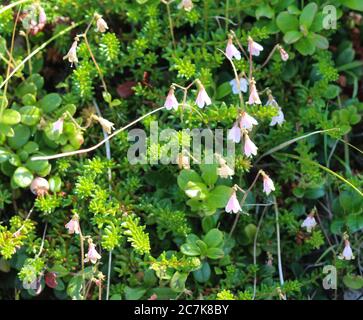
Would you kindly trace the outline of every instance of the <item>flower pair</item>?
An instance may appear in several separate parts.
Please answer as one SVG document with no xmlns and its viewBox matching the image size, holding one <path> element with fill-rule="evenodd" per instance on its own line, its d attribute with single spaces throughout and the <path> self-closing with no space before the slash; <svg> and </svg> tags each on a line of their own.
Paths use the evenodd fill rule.
<svg viewBox="0 0 363 320">
<path fill-rule="evenodd" d="M 253 128 L 253 126 L 258 124 L 257 120 L 248 114 L 246 113 L 248 112 L 243 111 L 237 120 L 234 125 L 229 131 L 228 135 L 228 139 L 234 141 L 235 143 L 239 143 L 241 139 L 242 131 L 243 129 L 251 131 Z"/>
<path fill-rule="evenodd" d="M 237 61 L 241 59 L 241 53 L 236 47 L 233 43 L 233 37 L 230 35 L 228 39 L 226 49 L 225 48 L 225 53 L 228 58 L 232 60 L 234 57 Z M 264 48 L 260 44 L 256 42 L 250 37 L 248 37 L 248 50 L 250 54 L 255 56 L 259 56 L 261 51 L 263 51 Z"/>
<path fill-rule="evenodd" d="M 197 82 L 199 89 L 195 102 L 199 108 L 202 108 L 211 104 L 212 103 L 210 98 L 207 93 L 204 86 L 202 85 L 200 81 L 197 81 Z M 172 84 L 169 91 L 165 101 L 164 106 L 167 110 L 171 110 L 172 109 L 177 110 L 179 105 L 179 103 L 176 98 L 175 95 L 175 88 Z"/>
<path fill-rule="evenodd" d="M 93 242 L 91 238 L 90 240 L 89 238 L 88 243 L 89 246 L 87 254 L 85 254 L 85 257 L 84 262 L 90 262 L 94 264 L 101 258 L 100 254 L 96 251 L 96 246 Z M 71 234 L 78 234 L 82 237 L 79 221 L 79 216 L 75 213 L 72 218 L 65 226 L 66 229 L 68 229 L 68 233 Z"/>
<path fill-rule="evenodd" d="M 242 211 L 239 201 L 238 202 L 236 191 L 237 193 L 238 187 L 234 185 L 232 193 L 226 205 L 225 210 L 228 213 L 232 213 L 230 212 L 236 213 L 240 211 Z M 261 173 L 263 180 L 263 193 L 264 191 L 266 195 L 269 195 L 272 191 L 276 191 L 275 190 L 274 184 L 271 178 L 263 171 L 259 172 Z"/>
</svg>

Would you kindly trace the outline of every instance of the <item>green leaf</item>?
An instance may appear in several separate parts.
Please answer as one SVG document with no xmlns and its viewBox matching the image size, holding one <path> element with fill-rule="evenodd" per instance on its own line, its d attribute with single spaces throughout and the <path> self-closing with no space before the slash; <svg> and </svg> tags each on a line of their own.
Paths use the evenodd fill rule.
<svg viewBox="0 0 363 320">
<path fill-rule="evenodd" d="M 126 286 L 124 292 L 125 292 L 125 296 L 126 300 L 137 300 L 141 299 L 147 290 L 147 289 L 139 287 L 140 288 L 133 288 Z"/>
<path fill-rule="evenodd" d="M 222 246 L 223 240 L 223 233 L 219 230 L 215 228 L 215 229 L 210 230 L 203 238 L 203 240 L 209 248 Z"/>
<path fill-rule="evenodd" d="M 210 191 L 208 196 L 206 200 L 206 205 L 207 205 L 213 208 L 221 208 L 225 207 L 231 194 L 233 188 L 222 185 L 220 185 L 215 187 L 212 191 Z"/>
<path fill-rule="evenodd" d="M 34 161 L 30 159 L 28 159 L 25 165 L 26 165 L 27 168 L 33 172 L 35 172 L 39 174 L 45 170 L 46 170 L 49 164 L 49 161 L 47 160 L 38 160 Z"/>
<path fill-rule="evenodd" d="M 13 175 L 13 180 L 16 185 L 22 188 L 24 188 L 28 187 L 31 183 L 33 179 L 33 175 L 32 174 L 27 168 L 23 167 L 20 167 L 16 169 Z"/>
<path fill-rule="evenodd" d="M 36 98 L 34 94 L 31 94 L 29 93 L 27 94 L 22 97 L 22 104 L 25 105 L 34 105 L 36 102 Z"/>
<path fill-rule="evenodd" d="M 318 10 L 318 7 L 316 3 L 312 2 L 305 6 L 300 16 L 300 21 L 299 19 L 300 25 L 300 26 L 304 26 L 308 31 L 312 24 L 316 14 Z"/>
<path fill-rule="evenodd" d="M 296 49 L 303 55 L 305 56 L 307 55 L 311 55 L 315 52 L 315 48 L 316 48 L 314 43 L 311 38 L 305 37 L 307 38 L 301 38 L 298 42 L 294 44 Z"/>
<path fill-rule="evenodd" d="M 348 191 L 343 191 L 340 195 L 338 199 L 339 199 L 339 203 L 344 211 L 345 211 L 349 213 L 354 213 L 361 212 L 363 209 L 363 198 L 355 196 L 352 192 Z"/>
<path fill-rule="evenodd" d="M 68 284 L 67 289 L 67 294 L 73 299 L 81 300 L 81 296 L 80 292 L 82 288 L 83 282 L 82 276 L 76 276 L 72 277 Z"/>
<path fill-rule="evenodd" d="M 356 290 L 363 288 L 363 277 L 362 277 L 358 275 L 346 275 L 343 277 L 343 281 L 346 286 L 351 289 Z"/>
<path fill-rule="evenodd" d="M 27 143 L 30 137 L 31 133 L 30 129 L 28 127 L 21 124 L 17 125 L 13 127 L 14 132 L 14 136 L 12 137 L 8 137 L 8 142 L 9 146 L 13 149 L 18 149 Z"/>
<path fill-rule="evenodd" d="M 218 87 L 216 91 L 216 100 L 219 100 L 223 98 L 232 92 L 231 85 L 230 86 L 229 82 L 225 82 L 218 86 Z"/>
<path fill-rule="evenodd" d="M 31 94 L 36 95 L 37 91 L 37 86 L 32 82 L 25 81 L 16 88 L 15 92 L 16 96 L 20 99 L 27 94 Z"/>
<path fill-rule="evenodd" d="M 20 109 L 19 111 L 21 115 L 21 122 L 26 125 L 29 126 L 33 126 L 39 123 L 41 116 L 41 110 L 38 108 L 34 106 L 25 106 L 21 108 Z"/>
<path fill-rule="evenodd" d="M 363 229 L 363 215 L 361 214 L 349 214 L 347 220 L 347 226 L 348 226 L 350 231 L 353 233 Z"/>
<path fill-rule="evenodd" d="M 180 248 L 181 252 L 185 255 L 190 256 L 199 256 L 201 254 L 201 250 L 200 249 L 197 245 L 190 243 L 184 243 Z"/>
<path fill-rule="evenodd" d="M 49 113 L 55 110 L 61 105 L 62 101 L 61 97 L 59 94 L 55 93 L 51 93 L 43 97 L 39 102 L 39 106 L 45 113 Z"/>
<path fill-rule="evenodd" d="M 57 275 L 57 277 L 63 277 L 69 274 L 69 271 L 63 266 L 59 264 L 55 265 L 48 271 L 53 272 L 55 272 Z"/>
<path fill-rule="evenodd" d="M 202 172 L 202 179 L 206 182 L 208 186 L 211 186 L 215 184 L 218 178 L 217 169 L 217 165 L 215 164 L 202 164 L 201 163 L 200 168 Z"/>
<path fill-rule="evenodd" d="M 305 190 L 304 196 L 308 199 L 317 199 L 323 197 L 325 195 L 325 191 L 323 185 L 322 187 L 314 188 L 310 188 Z"/>
<path fill-rule="evenodd" d="M 176 271 L 178 272 L 175 272 L 171 280 L 170 281 L 170 288 L 175 292 L 183 292 L 185 289 L 185 283 L 187 279 L 188 275 L 188 273 L 183 273 Z"/>
<path fill-rule="evenodd" d="M 195 279 L 197 282 L 204 283 L 208 281 L 210 277 L 211 273 L 211 270 L 209 264 L 205 260 L 201 266 L 201 268 L 193 272 L 193 275 Z"/>
<path fill-rule="evenodd" d="M 14 125 L 19 123 L 21 119 L 21 117 L 18 111 L 10 109 L 5 109 L 1 118 L 0 117 L 0 122 L 6 125 Z"/>
<path fill-rule="evenodd" d="M 0 148 L 0 163 L 2 163 L 8 160 L 10 156 L 10 152 L 7 150 L 1 147 Z"/>
<path fill-rule="evenodd" d="M 277 17 L 276 21 L 277 25 L 282 32 L 285 33 L 295 30 L 295 31 L 299 30 L 299 22 L 296 16 L 293 15 L 288 13 L 287 11 L 283 11 L 285 12 L 281 12 Z"/>
<path fill-rule="evenodd" d="M 183 190 L 185 190 L 189 181 L 202 183 L 202 180 L 198 173 L 197 173 L 193 170 L 182 170 L 179 175 L 177 179 L 178 186 Z"/>
<path fill-rule="evenodd" d="M 287 44 L 291 44 L 296 42 L 300 39 L 301 39 L 303 35 L 302 34 L 300 31 L 295 31 L 295 30 L 293 31 L 289 31 L 284 35 L 283 39 Z"/>
<path fill-rule="evenodd" d="M 206 255 L 206 250 L 207 252 L 208 247 L 205 242 L 199 239 L 197 240 L 195 241 L 197 242 L 195 242 L 198 247 L 200 248 L 201 254 L 202 256 Z"/>
<path fill-rule="evenodd" d="M 317 48 L 324 49 L 328 49 L 329 47 L 329 41 L 325 37 L 318 34 L 312 33 L 314 34 L 310 34 L 310 36 L 313 42 Z"/>
<path fill-rule="evenodd" d="M 351 9 L 359 11 L 363 11 L 363 1 L 361 0 L 340 0 L 341 3 Z"/>
<path fill-rule="evenodd" d="M 54 176 L 49 179 L 49 186 L 50 190 L 54 193 L 61 191 L 61 187 L 62 183 L 61 178 L 58 176 Z"/>
<path fill-rule="evenodd" d="M 206 256 L 211 259 L 215 260 L 216 259 L 220 259 L 224 257 L 224 251 L 220 248 L 208 248 Z"/>
<path fill-rule="evenodd" d="M 256 225 L 252 224 L 247 224 L 249 225 L 245 226 L 244 231 L 246 235 L 250 242 L 252 242 L 254 239 L 255 235 L 257 231 L 257 229 Z"/>
<path fill-rule="evenodd" d="M 198 183 L 190 181 L 187 184 L 185 191 L 186 195 L 191 198 L 201 199 L 205 199 L 206 198 L 208 194 L 208 190 L 205 184 L 201 183 Z"/>
<path fill-rule="evenodd" d="M 272 9 L 271 6 L 267 4 L 262 4 L 258 6 L 256 10 L 256 17 L 258 21 L 261 17 L 265 17 L 270 19 L 273 17 L 274 13 L 273 7 Z"/>
</svg>

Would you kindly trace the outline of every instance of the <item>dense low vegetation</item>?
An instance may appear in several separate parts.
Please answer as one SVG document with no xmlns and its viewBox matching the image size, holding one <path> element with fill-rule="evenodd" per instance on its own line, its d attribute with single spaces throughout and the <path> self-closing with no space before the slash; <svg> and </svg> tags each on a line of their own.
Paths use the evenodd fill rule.
<svg viewBox="0 0 363 320">
<path fill-rule="evenodd" d="M 40 1 L 2 1 L 0 15 L 0 299 L 7 299 L 277 299 L 358 299 L 363 295 L 362 258 L 363 221 L 362 136 L 363 91 L 362 0 L 313 1 L 275 0 L 244 1 L 238 0 L 56 0 Z M 187 129 L 205 129 L 224 131 L 222 152 L 212 151 L 213 163 L 198 162 L 186 147 L 193 137 Z M 133 128 L 143 129 L 147 135 L 146 162 L 130 163 L 129 152 L 134 143 L 127 134 Z M 170 142 L 148 136 L 156 122 L 160 130 L 173 129 L 174 142 L 181 146 L 178 156 L 169 165 L 157 160 L 170 154 Z M 227 142 L 235 146 L 235 157 L 227 156 Z M 200 161 L 208 157 L 204 147 Z"/>
</svg>

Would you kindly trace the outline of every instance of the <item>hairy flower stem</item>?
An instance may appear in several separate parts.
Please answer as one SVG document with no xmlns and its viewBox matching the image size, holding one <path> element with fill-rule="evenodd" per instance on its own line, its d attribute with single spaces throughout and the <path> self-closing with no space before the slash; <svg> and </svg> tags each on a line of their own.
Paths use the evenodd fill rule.
<svg viewBox="0 0 363 320">
<path fill-rule="evenodd" d="M 26 34 L 24 31 L 24 37 L 26 41 L 27 55 L 29 56 L 31 52 L 31 48 L 29 40 L 29 36 L 27 32 Z M 29 68 L 29 74 L 32 75 L 32 65 L 31 60 L 30 58 L 28 62 Z"/>
<path fill-rule="evenodd" d="M 109 253 L 108 266 L 107 277 L 106 296 L 106 300 L 109 300 L 110 280 L 111 276 L 112 258 L 112 250 L 110 250 Z M 111 161 L 111 149 L 109 140 L 105 141 L 106 158 Z M 112 173 L 111 168 L 108 168 L 108 175 L 109 189 L 110 193 L 112 191 L 112 187 L 111 183 L 112 179 Z M 92 100 L 95 107 L 97 113 L 99 117 L 103 117 L 96 101 L 96 100 Z M 104 128 L 102 126 L 102 128 L 104 139 L 108 138 L 108 134 Z M 102 290 L 100 286 L 100 291 Z M 111 199 L 111 194 L 110 197 Z"/>
<path fill-rule="evenodd" d="M 60 158 L 79 154 L 87 153 L 97 149 L 119 133 L 125 130 L 149 116 L 165 108 L 164 106 L 163 106 L 153 110 L 146 114 L 131 122 L 125 126 L 115 131 L 106 138 L 97 144 L 89 148 L 74 151 L 66 152 L 50 156 L 36 156 L 31 158 L 31 161 L 44 160 L 48 160 Z"/>
<path fill-rule="evenodd" d="M 29 55 L 25 58 L 18 64 L 16 66 L 0 85 L 0 89 L 4 87 L 9 81 L 12 77 L 20 68 L 24 66 L 25 63 L 42 50 L 48 45 L 56 39 L 72 30 L 83 23 L 84 23 L 83 19 L 82 21 L 75 23 L 59 32 L 59 33 L 52 37 L 48 40 L 43 43 L 38 47 Z"/>
<path fill-rule="evenodd" d="M 217 50 L 221 51 L 224 54 L 231 64 L 231 65 L 233 69 L 234 74 L 236 82 L 238 86 L 238 92 L 239 96 L 240 104 L 241 111 L 245 111 L 245 106 L 243 97 L 242 93 L 240 89 L 241 88 L 240 79 L 237 72 L 236 68 L 233 62 L 225 53 L 225 52 L 220 49 Z"/>
<path fill-rule="evenodd" d="M 249 57 L 247 53 L 241 44 L 236 35 L 234 31 L 232 30 L 230 30 L 231 35 L 233 36 L 236 41 L 237 44 L 239 48 L 242 52 L 247 60 L 249 59 Z"/>
<path fill-rule="evenodd" d="M 42 240 L 38 254 L 37 253 L 36 258 L 39 258 L 43 250 L 44 246 L 46 233 L 48 225 L 48 223 L 46 223 L 44 229 L 43 233 Z"/>
<path fill-rule="evenodd" d="M 274 201 L 275 215 L 276 229 L 277 245 L 278 265 L 279 277 L 280 281 L 280 285 L 283 286 L 284 284 L 284 280 L 282 266 L 281 251 L 280 236 L 279 217 L 279 213 L 276 198 L 274 195 Z"/>
<path fill-rule="evenodd" d="M 14 25 L 12 33 L 11 43 L 9 57 L 10 55 L 10 59 L 11 59 L 14 47 L 15 39 L 16 29 L 20 14 L 21 10 L 21 5 L 19 9 L 20 10 L 18 10 Z M 6 100 L 8 86 L 8 82 L 6 82 L 5 85 L 2 96 L 3 96 L 3 98 L 1 104 L 0 113 L 0 117 L 2 117 L 4 109 L 6 108 L 6 104 L 7 98 Z M 7 65 L 6 78 L 8 78 L 10 74 L 10 70 L 11 66 L 10 64 Z M 1 85 L 0 89 L 2 87 Z"/>
<path fill-rule="evenodd" d="M 84 266 L 84 256 L 85 258 L 84 249 L 84 238 L 81 229 L 80 225 L 79 227 L 80 231 L 79 233 L 80 241 L 81 257 L 81 261 L 82 279 L 83 299 L 86 300 L 86 288 Z"/>
<path fill-rule="evenodd" d="M 105 91 L 108 92 L 107 85 L 106 85 L 102 71 L 98 64 L 96 60 L 89 44 L 88 39 L 86 33 L 83 35 L 85 42 L 85 44 L 90 54 L 92 60 L 94 64 L 99 75 L 100 79 L 102 83 L 102 85 Z"/>
<path fill-rule="evenodd" d="M 246 191 L 243 196 L 242 201 L 241 199 L 240 206 L 242 207 L 249 193 L 252 189 L 256 183 L 258 179 L 258 178 L 261 174 L 262 171 L 260 169 L 257 174 L 255 178 L 250 186 Z M 236 215 L 236 216 L 229 234 L 230 238 L 231 237 L 236 227 L 241 214 L 240 210 Z"/>
<path fill-rule="evenodd" d="M 188 85 L 189 86 L 184 87 L 176 83 L 172 83 L 172 86 L 176 87 L 182 90 L 183 90 L 182 110 L 181 117 L 181 122 L 183 122 L 183 115 L 186 104 L 187 95 L 188 91 L 195 83 L 199 81 L 199 79 L 195 79 L 195 80 Z M 197 113 L 200 115 L 201 115 L 198 111 Z M 202 118 L 203 120 L 203 115 Z"/>
<path fill-rule="evenodd" d="M 225 28 L 226 32 L 228 32 L 229 24 L 229 0 L 226 0 L 225 11 L 225 16 L 226 20 L 225 18 L 226 23 Z"/>
<path fill-rule="evenodd" d="M 270 53 L 262 65 L 257 68 L 257 70 L 259 70 L 266 66 L 272 57 L 276 50 L 279 46 L 279 44 L 276 44 L 273 49 L 272 49 Z"/>
<path fill-rule="evenodd" d="M 257 253 L 256 255 L 257 249 L 257 240 L 260 229 L 266 212 L 268 208 L 268 206 L 265 206 L 263 210 L 257 226 L 255 235 L 254 239 L 253 250 L 253 262 L 254 266 L 257 266 L 257 258 L 256 260 Z M 254 276 L 253 295 L 253 296 L 252 300 L 255 300 L 257 287 L 257 273 L 255 269 Z"/>
<path fill-rule="evenodd" d="M 171 37 L 174 50 L 176 49 L 176 43 L 174 33 L 174 29 L 172 19 L 171 17 L 170 4 L 173 1 L 161 1 L 166 5 L 168 18 L 169 24 L 169 28 Z"/>
</svg>

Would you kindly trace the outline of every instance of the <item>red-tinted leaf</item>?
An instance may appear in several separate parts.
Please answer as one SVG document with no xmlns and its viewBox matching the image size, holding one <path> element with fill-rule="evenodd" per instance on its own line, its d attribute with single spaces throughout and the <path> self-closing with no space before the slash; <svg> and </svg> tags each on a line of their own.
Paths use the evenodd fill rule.
<svg viewBox="0 0 363 320">
<path fill-rule="evenodd" d="M 46 272 L 45 279 L 45 283 L 46 283 L 48 287 L 52 288 L 56 288 L 58 284 L 57 279 L 56 281 L 57 276 L 55 272 L 48 272 L 47 274 Z"/>
<path fill-rule="evenodd" d="M 134 90 L 132 88 L 137 85 L 137 82 L 133 81 L 127 81 L 117 86 L 117 91 L 118 95 L 122 98 L 127 98 L 133 95 L 134 94 Z"/>
</svg>

